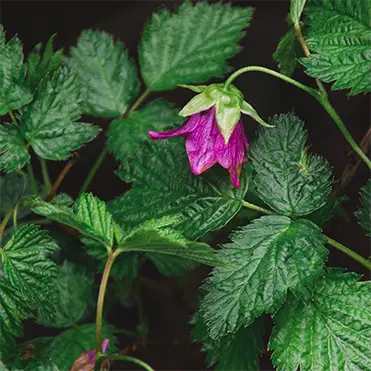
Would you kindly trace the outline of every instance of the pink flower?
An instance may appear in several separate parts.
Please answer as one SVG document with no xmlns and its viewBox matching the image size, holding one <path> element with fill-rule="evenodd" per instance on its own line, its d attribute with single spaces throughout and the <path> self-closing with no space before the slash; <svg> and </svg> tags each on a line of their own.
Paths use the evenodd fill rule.
<svg viewBox="0 0 371 371">
<path fill-rule="evenodd" d="M 243 127 L 242 118 L 239 119 L 226 143 L 224 138 L 217 124 L 215 106 L 206 110 L 192 114 L 181 127 L 164 132 L 159 133 L 151 131 L 148 132 L 153 140 L 164 139 L 183 135 L 186 139 L 186 149 L 190 164 L 191 171 L 198 176 L 218 162 L 222 166 L 229 170 L 231 181 L 234 187 L 239 187 L 240 183 L 239 179 L 243 163 L 247 162 L 247 156 L 248 142 Z"/>
</svg>

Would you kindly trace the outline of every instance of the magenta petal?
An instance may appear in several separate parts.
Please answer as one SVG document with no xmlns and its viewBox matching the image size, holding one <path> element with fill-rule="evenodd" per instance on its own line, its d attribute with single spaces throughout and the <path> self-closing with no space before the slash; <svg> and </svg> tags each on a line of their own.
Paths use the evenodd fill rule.
<svg viewBox="0 0 371 371">
<path fill-rule="evenodd" d="M 188 118 L 185 122 L 181 127 L 172 129 L 164 132 L 156 132 L 149 130 L 148 133 L 151 137 L 152 140 L 165 139 L 183 135 L 190 133 L 196 129 L 200 122 L 201 118 L 201 113 L 196 113 Z"/>
<path fill-rule="evenodd" d="M 220 165 L 229 170 L 232 184 L 236 187 L 240 186 L 239 178 L 241 171 L 243 163 L 247 162 L 247 156 L 246 152 L 248 148 L 248 142 L 246 136 L 244 132 L 242 120 L 239 120 L 229 140 L 228 144 L 226 145 L 223 137 L 221 133 L 218 134 L 215 144 L 215 155 Z"/>
<path fill-rule="evenodd" d="M 96 355 L 96 351 L 94 350 L 90 350 L 92 351 L 88 351 L 84 352 L 85 354 L 89 356 L 89 363 L 91 364 L 95 364 Z"/>
<path fill-rule="evenodd" d="M 188 135 L 186 139 L 186 148 L 190 164 L 191 170 L 194 174 L 199 175 L 214 165 L 217 161 L 214 152 L 215 142 L 219 131 L 215 119 L 215 110 L 213 109 L 207 111 L 202 115 L 200 123 L 195 130 Z"/>
<path fill-rule="evenodd" d="M 109 339 L 107 338 L 105 338 L 102 344 L 102 353 L 106 353 L 107 347 L 108 349 Z"/>
</svg>

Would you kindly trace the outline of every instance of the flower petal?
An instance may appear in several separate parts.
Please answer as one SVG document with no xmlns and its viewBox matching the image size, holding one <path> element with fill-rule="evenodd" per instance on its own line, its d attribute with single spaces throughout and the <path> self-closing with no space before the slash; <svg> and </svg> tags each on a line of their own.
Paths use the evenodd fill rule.
<svg viewBox="0 0 371 371">
<path fill-rule="evenodd" d="M 247 156 L 246 152 L 248 148 L 248 142 L 244 130 L 242 120 L 239 120 L 227 144 L 225 144 L 224 138 L 220 132 L 217 138 L 215 144 L 215 154 L 216 158 L 220 165 L 229 170 L 232 184 L 236 187 L 240 186 L 239 178 L 241 171 L 243 163 L 247 162 Z"/>
<path fill-rule="evenodd" d="M 107 338 L 105 338 L 102 344 L 102 353 L 106 353 L 106 351 L 108 347 L 109 343 L 109 339 Z"/>
<path fill-rule="evenodd" d="M 203 93 L 198 94 L 191 99 L 183 108 L 178 114 L 180 116 L 184 116 L 184 117 L 192 115 L 196 113 L 201 112 L 207 110 L 212 107 L 215 103 L 215 100 L 209 96 L 206 92 L 201 92 Z"/>
<path fill-rule="evenodd" d="M 211 109 L 203 114 L 200 123 L 195 130 L 188 135 L 186 139 L 186 148 L 190 164 L 191 170 L 194 174 L 199 175 L 214 165 L 217 161 L 215 157 L 214 151 L 216 138 L 219 132 L 215 119 L 215 109 Z"/>
<path fill-rule="evenodd" d="M 164 132 L 156 132 L 149 130 L 148 133 L 151 137 L 152 141 L 153 140 L 165 139 L 184 135 L 189 133 L 196 129 L 196 128 L 199 124 L 201 119 L 201 114 L 197 113 L 188 118 L 185 122 L 181 127 L 172 129 Z"/>
</svg>

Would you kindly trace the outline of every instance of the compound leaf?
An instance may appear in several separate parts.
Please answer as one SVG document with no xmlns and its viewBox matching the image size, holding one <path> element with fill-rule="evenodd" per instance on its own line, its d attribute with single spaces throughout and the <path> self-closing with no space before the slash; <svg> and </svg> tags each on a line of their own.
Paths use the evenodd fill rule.
<svg viewBox="0 0 371 371">
<path fill-rule="evenodd" d="M 166 90 L 176 88 L 178 84 L 198 83 L 203 82 L 212 77 L 220 77 L 230 69 L 226 61 L 240 51 L 238 43 L 244 34 L 243 30 L 248 26 L 253 12 L 252 8 L 240 8 L 232 6 L 230 4 L 199 2 L 193 5 L 189 0 L 176 8 L 172 15 L 168 9 L 162 9 L 146 24 L 139 49 L 139 54 L 142 76 L 148 88 L 152 90 Z"/>
<path fill-rule="evenodd" d="M 352 273 L 345 273 L 340 269 L 327 269 L 325 275 L 313 285 L 308 288 L 312 295 L 305 299 L 290 295 L 288 300 L 275 316 L 275 324 L 270 340 L 269 349 L 274 351 L 272 359 L 278 370 L 293 371 L 299 368 L 303 371 L 344 370 L 371 370 L 371 282 L 358 282 L 359 276 Z"/>
<path fill-rule="evenodd" d="M 135 63 L 128 56 L 127 52 L 123 43 L 119 41 L 114 42 L 113 37 L 106 32 L 93 30 L 84 30 L 78 40 L 77 47 L 71 48 L 70 52 L 71 57 L 66 61 L 78 75 L 81 82 L 84 88 L 87 99 L 87 104 L 85 108 L 84 113 L 95 116 L 106 117 L 117 117 L 125 113 L 132 102 L 137 96 L 139 91 L 139 83 Z"/>
<path fill-rule="evenodd" d="M 201 309 L 211 337 L 217 339 L 227 334 L 236 332 L 241 326 L 247 326 L 264 313 L 272 313 L 278 309 L 286 299 L 288 290 L 298 292 L 308 284 L 315 280 L 323 271 L 323 265 L 328 252 L 324 246 L 326 239 L 322 236 L 319 228 L 311 222 L 306 220 L 299 220 L 293 221 L 283 216 L 266 216 L 255 220 L 250 224 L 231 235 L 232 242 L 223 246 L 217 257 L 227 266 L 215 268 L 211 276 L 205 283 L 206 294 L 201 301 Z"/>
<path fill-rule="evenodd" d="M 309 214 L 323 206 L 326 202 L 331 188 L 331 170 L 326 160 L 318 156 L 308 155 L 305 146 L 307 136 L 304 128 L 304 123 L 298 118 L 291 114 L 275 116 L 270 122 L 275 128 L 262 128 L 259 137 L 253 144 L 249 152 L 253 167 L 257 174 L 254 179 L 257 195 L 266 203 L 279 214 L 297 216 Z"/>
<path fill-rule="evenodd" d="M 71 154 L 71 152 L 80 148 L 87 142 L 95 138 L 100 129 L 94 125 L 75 122 L 80 118 L 82 111 L 83 98 L 81 94 L 81 89 L 76 76 L 66 69 L 60 69 L 53 74 L 49 74 L 46 78 L 41 81 L 32 103 L 26 107 L 21 116 L 21 123 L 20 128 L 25 138 L 31 145 L 33 149 L 40 157 L 51 160 L 66 160 Z"/>
<path fill-rule="evenodd" d="M 314 53 L 308 57 L 301 59 L 301 63 L 306 67 L 306 72 L 311 76 L 327 82 L 335 82 L 332 86 L 332 90 L 351 89 L 349 95 L 371 92 L 371 0 L 315 0 L 308 3 L 305 12 L 307 16 L 306 23 L 310 26 L 306 39 L 308 46 Z"/>
</svg>

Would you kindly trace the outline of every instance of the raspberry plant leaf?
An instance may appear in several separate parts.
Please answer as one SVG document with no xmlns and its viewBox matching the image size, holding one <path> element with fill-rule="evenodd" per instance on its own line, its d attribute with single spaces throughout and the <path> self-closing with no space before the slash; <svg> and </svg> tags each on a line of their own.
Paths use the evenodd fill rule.
<svg viewBox="0 0 371 371">
<path fill-rule="evenodd" d="M 323 271 L 323 266 L 328 252 L 324 245 L 326 241 L 318 227 L 309 221 L 300 219 L 293 221 L 285 216 L 265 216 L 255 220 L 230 236 L 232 242 L 223 246 L 217 257 L 227 266 L 215 268 L 210 277 L 205 283 L 204 287 L 207 293 L 201 301 L 201 310 L 211 338 L 218 339 L 230 333 L 234 333 L 242 326 L 248 326 L 264 313 L 274 313 L 286 299 L 288 290 L 299 293 L 301 289 L 315 280 Z"/>
<path fill-rule="evenodd" d="M 270 340 L 269 349 L 274 351 L 272 359 L 278 370 L 293 371 L 299 368 L 303 371 L 338 370 L 371 370 L 371 315 L 370 311 L 371 303 L 371 282 L 358 282 L 359 276 L 352 273 L 345 273 L 340 269 L 330 268 L 316 283 L 309 287 L 309 292 L 313 295 L 306 298 L 296 298 L 291 294 L 288 300 L 275 316 L 275 324 Z"/>
<path fill-rule="evenodd" d="M 29 301 L 21 292 L 2 277 L 0 277 L 0 353 L 0 357 L 2 360 L 15 345 L 14 337 L 22 336 L 23 333 L 22 328 L 22 320 L 30 316 L 30 311 L 26 308 L 29 308 Z"/>
<path fill-rule="evenodd" d="M 306 38 L 309 49 L 315 53 L 306 58 L 302 58 L 301 62 L 306 68 L 306 72 L 312 77 L 320 79 L 326 82 L 335 82 L 332 86 L 332 90 L 350 89 L 349 95 L 371 92 L 371 5 L 369 0 L 315 0 L 309 2 L 305 9 L 306 19 L 309 28 Z"/>
<path fill-rule="evenodd" d="M 114 237 L 117 227 L 112 218 L 111 214 L 107 211 L 106 204 L 102 201 L 90 194 L 82 194 L 76 201 L 73 208 L 55 205 L 41 200 L 36 200 L 32 209 L 35 213 L 43 216 L 47 218 L 69 226 L 75 229 L 84 235 L 95 240 L 108 248 L 113 247 L 114 241 Z"/>
<path fill-rule="evenodd" d="M 130 114 L 128 118 L 117 118 L 109 126 L 107 134 L 108 139 L 107 143 L 110 150 L 119 161 L 126 161 L 127 158 L 131 157 L 139 151 L 142 143 L 149 140 L 148 130 L 163 131 L 171 128 L 180 125 L 183 119 L 177 115 L 178 110 L 173 108 L 173 104 L 161 99 L 157 99 L 149 103 L 143 108 Z"/>
<path fill-rule="evenodd" d="M 52 35 L 49 39 L 45 46 L 43 53 L 41 53 L 42 43 L 36 45 L 33 52 L 29 54 L 27 61 L 28 72 L 27 70 L 28 83 L 33 92 L 37 88 L 41 80 L 48 74 L 52 74 L 60 68 L 62 64 L 63 48 L 53 53 L 53 42 L 56 35 Z"/>
<path fill-rule="evenodd" d="M 81 92 L 81 88 L 75 75 L 66 69 L 59 69 L 56 73 L 50 74 L 42 80 L 35 94 L 33 102 L 26 107 L 22 112 L 20 129 L 24 137 L 32 147 L 36 154 L 45 159 L 54 160 L 64 160 L 70 157 L 72 151 L 79 149 L 87 142 L 95 138 L 100 129 L 94 125 L 75 122 L 80 118 L 82 112 L 81 108 L 84 102 Z"/>
<path fill-rule="evenodd" d="M 174 217 L 176 222 L 171 226 L 180 231 L 188 239 L 192 240 L 200 237 L 210 231 L 216 230 L 224 226 L 241 208 L 243 199 L 247 191 L 248 181 L 246 172 L 242 171 L 241 176 L 241 184 L 240 188 L 234 188 L 230 183 L 229 177 L 224 169 L 210 169 L 202 176 L 196 176 L 191 173 L 188 161 L 182 140 L 175 140 L 152 143 L 145 143 L 141 150 L 136 157 L 126 161 L 118 172 L 119 176 L 127 182 L 135 181 L 132 189 L 109 203 L 109 208 L 118 224 L 133 227 L 152 219 L 160 219 L 165 216 Z"/>
<path fill-rule="evenodd" d="M 259 197 L 279 214 L 285 215 L 298 216 L 310 214 L 324 205 L 331 188 L 331 170 L 327 161 L 318 156 L 307 154 L 306 145 L 307 136 L 302 120 L 291 114 L 275 116 L 270 122 L 275 128 L 261 128 L 259 135 L 251 147 L 249 153 L 256 176 L 254 177 L 256 190 Z"/>
<path fill-rule="evenodd" d="M 201 350 L 207 353 L 206 360 L 208 367 L 218 364 L 215 369 L 220 371 L 227 370 L 231 371 L 250 370 L 259 370 L 259 358 L 262 354 L 263 348 L 262 337 L 263 331 L 262 320 L 258 319 L 254 323 L 247 327 L 242 327 L 235 333 L 224 336 L 220 340 L 215 340 L 209 337 L 206 325 L 201 314 L 197 313 L 195 317 L 194 326 L 191 333 L 193 341 L 201 342 L 202 346 Z"/>
<path fill-rule="evenodd" d="M 360 197 L 361 205 L 362 205 L 356 213 L 356 215 L 358 218 L 359 222 L 365 230 L 368 235 L 371 236 L 371 178 L 367 183 L 362 189 L 360 193 Z"/>
<path fill-rule="evenodd" d="M 7 172 L 11 172 L 23 168 L 25 164 L 30 161 L 30 156 L 27 149 L 26 150 L 26 145 L 18 126 L 12 123 L 4 123 L 0 125 L 0 170 Z"/>
<path fill-rule="evenodd" d="M 0 260 L 4 277 L 15 287 L 19 289 L 28 300 L 30 306 L 37 310 L 40 315 L 51 320 L 55 317 L 56 291 L 55 289 L 57 273 L 57 267 L 53 260 L 49 256 L 57 251 L 58 247 L 52 239 L 48 235 L 46 231 L 40 230 L 38 226 L 32 225 L 25 225 L 18 229 L 7 244 L 0 251 Z"/>
<path fill-rule="evenodd" d="M 77 324 L 83 317 L 88 305 L 92 289 L 93 277 L 88 275 L 79 267 L 69 262 L 65 261 L 63 265 L 59 267 L 55 289 L 57 292 L 57 299 L 55 305 L 55 316 L 52 321 L 39 315 L 38 322 L 47 327 L 56 327 L 58 328 L 71 327 Z"/>
<path fill-rule="evenodd" d="M 0 58 L 1 62 L 0 67 L 0 116 L 7 114 L 9 109 L 12 110 L 16 110 L 22 107 L 31 101 L 32 95 L 25 81 L 26 71 L 26 67 L 23 60 L 23 55 L 22 46 L 20 40 L 15 36 L 6 43 L 5 37 L 5 33 L 2 26 L 0 24 Z"/>
<path fill-rule="evenodd" d="M 129 106 L 137 96 L 139 91 L 139 83 L 135 63 L 129 58 L 124 44 L 120 41 L 115 42 L 112 36 L 105 32 L 94 30 L 84 30 L 79 38 L 76 47 L 71 48 L 70 52 L 71 57 L 66 61 L 78 75 L 80 80 L 84 87 L 87 100 L 87 104 L 84 110 L 85 114 L 102 117 L 117 117 L 124 114 L 127 110 Z"/>
<path fill-rule="evenodd" d="M 225 61 L 238 53 L 240 49 L 238 43 L 244 34 L 243 30 L 249 25 L 253 12 L 252 8 L 240 8 L 221 3 L 211 4 L 200 2 L 193 4 L 187 1 L 177 7 L 173 13 L 166 9 L 159 10 L 145 26 L 139 48 L 139 56 L 142 76 L 148 88 L 155 91 L 173 89 L 179 84 L 200 83 L 214 77 L 220 77 L 231 69 Z"/>
<path fill-rule="evenodd" d="M 299 25 L 300 20 L 302 13 L 304 9 L 305 4 L 307 0 L 291 0 L 290 5 L 290 17 L 294 25 Z"/>
</svg>

